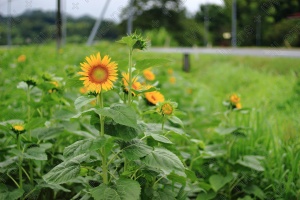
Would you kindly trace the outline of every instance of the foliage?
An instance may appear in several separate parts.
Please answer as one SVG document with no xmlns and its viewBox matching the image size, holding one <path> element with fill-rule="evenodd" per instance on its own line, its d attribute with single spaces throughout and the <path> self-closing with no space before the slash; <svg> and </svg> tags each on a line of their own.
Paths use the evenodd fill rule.
<svg viewBox="0 0 300 200">
<path fill-rule="evenodd" d="M 0 197 L 10 199 L 155 199 L 299 199 L 299 182 L 300 178 L 299 165 L 299 102 L 298 58 L 263 58 L 201 55 L 201 61 L 196 55 L 191 57 L 191 73 L 180 72 L 182 56 L 178 54 L 167 54 L 167 59 L 163 59 L 160 55 L 143 51 L 133 50 L 135 39 L 127 36 L 122 39 L 120 44 L 103 43 L 90 47 L 79 45 L 64 46 L 63 52 L 54 53 L 54 44 L 6 49 L 0 52 L 1 65 L 6 67 L 2 71 L 0 105 L 2 111 L 0 115 Z M 99 102 L 99 94 L 91 93 L 79 89 L 83 86 L 77 74 L 85 57 L 100 50 L 102 55 L 109 54 L 119 67 L 118 79 L 115 83 L 114 89 L 103 93 L 103 108 Z M 137 81 L 152 85 L 152 89 L 139 88 L 134 95 L 123 88 L 122 72 L 128 72 L 131 65 L 132 78 L 137 77 Z M 144 92 L 158 91 L 165 96 L 166 101 L 150 106 L 144 97 Z M 150 81 L 143 77 L 142 71 L 150 66 L 155 76 L 155 80 Z M 25 132 L 14 131 L 14 125 L 24 126 Z M 18 60 L 19 55 L 26 55 L 26 59 Z M 231 94 L 238 94 L 233 102 Z M 242 101 L 242 107 L 233 106 Z M 131 50 L 131 59 L 126 60 Z M 101 135 L 101 126 L 105 134 Z"/>
</svg>

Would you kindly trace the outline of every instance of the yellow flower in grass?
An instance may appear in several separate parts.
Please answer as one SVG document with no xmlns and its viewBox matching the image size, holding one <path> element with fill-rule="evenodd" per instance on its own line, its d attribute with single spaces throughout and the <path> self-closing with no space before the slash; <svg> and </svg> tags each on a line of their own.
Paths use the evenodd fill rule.
<svg viewBox="0 0 300 200">
<path fill-rule="evenodd" d="M 86 62 L 80 63 L 82 71 L 77 73 L 83 76 L 79 79 L 84 81 L 83 83 L 84 85 L 89 91 L 99 93 L 103 90 L 106 91 L 110 90 L 113 88 L 113 84 L 117 79 L 117 64 L 114 62 L 110 62 L 111 58 L 110 57 L 106 55 L 101 59 L 100 53 L 95 54 L 97 55 L 91 55 L 90 57 L 86 57 Z"/>
<path fill-rule="evenodd" d="M 230 96 L 230 102 L 234 104 L 236 104 L 240 102 L 240 98 L 237 96 L 239 95 L 233 94 Z"/>
<path fill-rule="evenodd" d="M 12 125 L 12 131 L 16 133 L 17 134 L 21 134 L 25 132 L 25 129 L 24 124 L 19 123 L 21 124 L 16 124 Z"/>
<path fill-rule="evenodd" d="M 169 68 L 167 72 L 170 76 L 171 75 L 173 74 L 173 69 Z"/>
<path fill-rule="evenodd" d="M 172 84 L 175 84 L 176 80 L 177 79 L 173 76 L 169 78 L 169 82 Z"/>
<path fill-rule="evenodd" d="M 163 95 L 159 92 L 158 91 L 155 91 L 151 92 L 146 92 L 145 95 L 146 100 L 150 103 L 154 105 L 155 105 L 160 102 L 164 102 L 164 100 L 165 100 Z"/>
<path fill-rule="evenodd" d="M 150 68 L 143 70 L 143 74 L 146 79 L 150 81 L 156 80 L 155 79 L 155 75 L 151 70 Z"/>
<path fill-rule="evenodd" d="M 242 107 L 241 103 L 238 103 L 234 106 L 238 109 L 241 109 Z"/>
<path fill-rule="evenodd" d="M 26 60 L 26 56 L 24 55 L 20 55 L 17 60 L 19 61 L 17 62 L 25 62 Z"/>
<path fill-rule="evenodd" d="M 129 74 L 124 72 L 122 74 L 123 78 L 122 79 L 125 91 L 128 92 L 129 82 Z M 137 81 L 137 77 L 133 77 L 135 78 L 132 78 L 132 89 L 136 90 L 140 90 L 142 89 L 142 85 L 141 83 Z M 132 90 L 132 94 L 135 95 L 135 94 Z"/>
</svg>

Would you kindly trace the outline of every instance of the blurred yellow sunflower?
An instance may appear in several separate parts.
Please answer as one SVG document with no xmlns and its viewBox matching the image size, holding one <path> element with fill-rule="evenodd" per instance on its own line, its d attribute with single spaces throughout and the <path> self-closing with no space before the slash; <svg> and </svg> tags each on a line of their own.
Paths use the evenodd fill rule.
<svg viewBox="0 0 300 200">
<path fill-rule="evenodd" d="M 161 111 L 163 115 L 171 115 L 173 112 L 173 107 L 170 103 L 166 102 L 168 103 L 164 103 L 161 107 Z"/>
<path fill-rule="evenodd" d="M 20 55 L 17 60 L 19 61 L 17 62 L 25 62 L 26 60 L 26 56 L 24 55 Z"/>
<path fill-rule="evenodd" d="M 117 79 L 117 64 L 114 62 L 110 62 L 111 58 L 110 57 L 106 55 L 101 59 L 100 53 L 95 54 L 97 55 L 91 55 L 90 57 L 86 57 L 86 62 L 80 63 L 82 71 L 77 73 L 81 75 L 84 76 L 79 79 L 84 81 L 83 83 L 84 85 L 89 91 L 99 93 L 103 90 L 105 91 L 110 90 L 113 88 L 113 84 Z"/>
<path fill-rule="evenodd" d="M 169 82 L 172 84 L 175 84 L 176 80 L 177 79 L 173 76 L 169 78 Z"/>
<path fill-rule="evenodd" d="M 151 70 L 150 68 L 143 70 L 143 74 L 146 79 L 150 81 L 156 80 L 155 79 L 155 75 Z"/>
<path fill-rule="evenodd" d="M 238 109 L 241 109 L 242 107 L 241 103 L 238 103 L 234 106 Z"/>
<path fill-rule="evenodd" d="M 150 103 L 154 105 L 155 105 L 159 102 L 164 102 L 164 100 L 165 100 L 163 95 L 159 92 L 158 91 L 155 91 L 151 92 L 146 92 L 145 95 L 146 100 Z"/>
<path fill-rule="evenodd" d="M 123 79 L 122 77 L 122 79 L 125 91 L 128 92 L 129 80 L 129 74 L 124 72 L 122 72 Z M 141 83 L 137 81 L 137 77 L 133 77 L 135 78 L 132 78 L 132 89 L 137 90 L 141 90 L 142 88 L 142 87 Z M 132 94 L 135 95 L 135 94 L 132 90 Z"/>
<path fill-rule="evenodd" d="M 236 104 L 240 102 L 240 98 L 237 96 L 239 95 L 233 94 L 230 96 L 230 102 L 234 104 Z"/>
<path fill-rule="evenodd" d="M 25 132 L 25 129 L 24 124 L 15 124 L 13 125 L 12 126 L 12 131 L 16 133 L 16 134 L 20 134 Z"/>
</svg>

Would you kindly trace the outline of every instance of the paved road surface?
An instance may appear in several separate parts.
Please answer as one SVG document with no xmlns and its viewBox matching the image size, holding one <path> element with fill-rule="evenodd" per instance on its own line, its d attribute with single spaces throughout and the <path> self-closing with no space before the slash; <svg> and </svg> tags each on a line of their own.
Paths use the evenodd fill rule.
<svg viewBox="0 0 300 200">
<path fill-rule="evenodd" d="M 289 57 L 300 58 L 300 49 L 283 49 L 277 48 L 279 49 L 271 48 L 185 48 L 177 47 L 175 48 L 150 48 L 147 50 L 151 52 L 170 53 L 180 53 L 201 54 L 210 54 L 231 55 L 256 56 L 269 57 Z"/>
</svg>

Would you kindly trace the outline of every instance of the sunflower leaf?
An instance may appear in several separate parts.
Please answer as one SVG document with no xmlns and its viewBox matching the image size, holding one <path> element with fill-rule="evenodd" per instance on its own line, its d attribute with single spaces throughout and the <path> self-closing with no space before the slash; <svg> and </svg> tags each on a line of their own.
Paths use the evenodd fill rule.
<svg viewBox="0 0 300 200">
<path fill-rule="evenodd" d="M 137 120 L 135 112 L 132 108 L 123 104 L 114 104 L 109 108 L 97 109 L 96 112 L 101 115 L 108 117 L 110 117 L 114 121 L 119 124 L 131 127 L 135 129 L 138 129 L 137 122 Z"/>
<path fill-rule="evenodd" d="M 136 68 L 140 70 L 142 70 L 146 69 L 150 67 L 156 67 L 164 65 L 170 62 L 170 60 L 166 59 L 143 59 L 141 60 L 137 60 L 136 63 Z"/>
<path fill-rule="evenodd" d="M 74 103 L 76 110 L 78 110 L 82 107 L 95 100 L 97 98 L 95 97 L 91 95 L 92 96 L 81 96 L 76 99 Z"/>
<path fill-rule="evenodd" d="M 122 36 L 121 40 L 117 41 L 118 43 L 125 44 L 131 48 L 134 46 L 137 41 L 138 40 L 131 38 L 133 37 L 127 36 L 123 37 Z"/>
</svg>

